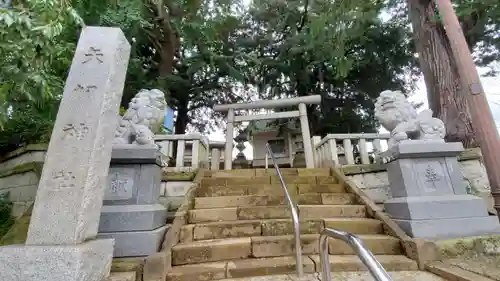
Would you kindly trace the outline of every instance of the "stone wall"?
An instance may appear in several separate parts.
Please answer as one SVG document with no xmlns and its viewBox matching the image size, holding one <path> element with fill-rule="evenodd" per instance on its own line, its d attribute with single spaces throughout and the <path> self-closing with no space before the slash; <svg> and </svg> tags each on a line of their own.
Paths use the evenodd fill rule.
<svg viewBox="0 0 500 281">
<path fill-rule="evenodd" d="M 38 182 L 42 168 L 47 145 L 29 145 L 0 158 L 0 193 L 9 192 L 9 199 L 14 202 L 13 215 L 17 216 L 23 213 L 35 199 Z M 347 176 L 358 183 L 370 197 L 378 203 L 382 203 L 390 197 L 389 183 L 386 170 L 383 166 L 375 164 L 368 165 L 358 165 L 346 166 L 342 169 Z M 459 158 L 465 185 L 469 186 L 470 193 L 483 197 L 487 202 L 491 211 L 493 204 L 490 192 L 490 188 L 485 169 L 482 163 L 480 149 L 468 149 Z M 187 190 L 191 185 L 195 172 L 179 173 L 164 173 L 162 186 L 161 201 L 171 210 L 176 210 L 182 201 Z"/>
<path fill-rule="evenodd" d="M 8 193 L 10 201 L 14 202 L 12 213 L 16 217 L 22 214 L 35 200 L 37 188 L 44 160 L 47 147 L 46 145 L 30 145 L 11 152 L 0 159 L 0 194 Z"/>
<path fill-rule="evenodd" d="M 359 165 L 346 166 L 342 168 L 343 172 L 351 179 L 355 181 L 360 187 L 364 188 L 365 193 L 373 200 L 377 203 L 380 204 L 391 197 L 388 176 L 386 170 L 383 165 L 375 164 Z M 490 191 L 490 187 L 485 168 L 482 162 L 482 157 L 479 149 L 475 148 L 464 151 L 459 157 L 459 161 L 464 183 L 468 188 L 469 193 L 482 197 L 486 200 L 490 211 L 493 211 L 493 203 Z"/>
<path fill-rule="evenodd" d="M 197 171 L 193 171 L 191 172 L 164 172 L 162 178 L 162 182 L 160 196 L 160 201 L 166 206 L 169 211 L 174 211 L 178 209 L 183 202 L 185 196 L 187 192 L 192 185 L 193 180 L 196 175 Z"/>
</svg>

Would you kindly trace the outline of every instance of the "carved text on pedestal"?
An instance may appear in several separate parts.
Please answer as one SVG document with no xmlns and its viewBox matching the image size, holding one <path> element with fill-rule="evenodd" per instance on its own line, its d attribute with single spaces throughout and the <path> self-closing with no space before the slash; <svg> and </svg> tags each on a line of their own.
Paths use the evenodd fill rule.
<svg viewBox="0 0 500 281">
<path fill-rule="evenodd" d="M 110 175 L 108 186 L 105 196 L 105 200 L 124 200 L 133 198 L 132 192 L 133 194 L 133 188 L 134 182 L 133 177 L 131 177 L 127 174 L 121 174 L 117 172 Z"/>
</svg>

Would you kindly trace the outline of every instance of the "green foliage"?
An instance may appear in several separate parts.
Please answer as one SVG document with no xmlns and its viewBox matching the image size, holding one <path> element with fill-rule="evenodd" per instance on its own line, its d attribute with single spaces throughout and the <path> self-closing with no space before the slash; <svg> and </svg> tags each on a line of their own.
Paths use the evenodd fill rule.
<svg viewBox="0 0 500 281">
<path fill-rule="evenodd" d="M 259 89 L 259 95 L 264 98 L 279 98 L 321 94 L 323 103 L 320 107 L 310 107 L 308 111 L 313 134 L 323 135 L 328 133 L 371 132 L 376 130 L 377 124 L 374 118 L 374 100 L 383 89 L 397 89 L 408 90 L 416 74 L 416 61 L 411 48 L 410 32 L 406 26 L 397 22 L 384 22 L 379 19 L 383 6 L 381 1 L 255 1 L 247 24 L 252 28 L 245 34 L 253 40 L 246 40 L 248 51 L 256 58 L 252 71 Z"/>
<path fill-rule="evenodd" d="M 222 116 L 210 110 L 216 104 L 248 101 L 255 98 L 281 98 L 317 94 L 322 96 L 322 106 L 307 108 L 313 134 L 360 132 L 373 132 L 378 125 L 373 116 L 373 101 L 380 91 L 387 89 L 411 90 L 416 73 L 416 60 L 404 2 L 392 0 L 315 1 L 307 0 L 255 0 L 251 1 L 229 0 L 178 1 L 174 0 L 101 0 L 27 0 L 14 2 L 11 9 L 0 9 L 0 125 L 3 129 L 0 133 L 0 154 L 25 144 L 47 140 L 50 132 L 80 29 L 83 24 L 121 27 L 132 46 L 121 112 L 126 108 L 131 98 L 142 88 L 159 88 L 165 92 L 168 105 L 177 111 L 176 133 L 184 133 L 188 127 L 203 133 L 221 128 Z M 470 46 L 478 51 L 478 63 L 487 65 L 500 56 L 498 30 L 500 18 L 500 4 L 493 0 L 460 0 L 454 2 Z M 382 21 L 379 17 L 388 7 L 392 17 L 390 21 Z"/>
<path fill-rule="evenodd" d="M 54 122 L 56 117 L 59 100 L 52 100 L 47 100 L 42 103 L 28 102 L 22 104 L 18 103 L 13 108 L 11 116 L 5 124 L 4 130 L 0 131 L 0 156 L 18 148 L 29 144 L 40 143 L 48 143 L 50 138 Z"/>
<path fill-rule="evenodd" d="M 62 93 L 63 82 L 74 51 L 75 39 L 71 31 L 78 25 L 84 24 L 79 16 L 66 0 L 59 1 L 53 0 L 28 0 L 24 1 L 15 1 L 10 9 L 0 9 L 0 127 L 6 122 L 8 116 L 7 111 L 12 104 L 18 102 L 38 102 L 42 100 L 54 98 Z"/>
<path fill-rule="evenodd" d="M 241 71 L 239 48 L 234 45 L 235 33 L 241 22 L 232 12 L 242 4 L 238 0 L 226 1 L 174 1 L 170 0 L 156 1 L 137 1 L 133 0 L 115 1 L 104 1 L 99 4 L 92 0 L 87 0 L 82 2 L 75 2 L 75 7 L 87 24 L 121 27 L 132 45 L 132 49 L 122 106 L 126 107 L 131 98 L 142 88 L 159 88 L 165 92 L 168 105 L 178 112 L 176 127 L 177 133 L 184 133 L 188 124 L 192 125 L 199 131 L 213 130 L 222 116 L 211 112 L 211 107 L 215 104 L 240 101 L 244 99 L 232 92 L 234 82 L 246 80 Z M 207 122 L 206 113 L 210 116 Z"/>
<path fill-rule="evenodd" d="M 0 194 L 0 238 L 4 236 L 13 224 L 14 223 L 14 219 L 11 214 L 12 207 L 12 203 L 8 200 L 8 193 L 3 193 L 5 194 Z"/>
<path fill-rule="evenodd" d="M 125 107 L 121 106 L 119 111 L 119 115 L 121 116 L 125 116 L 123 115 L 125 114 L 127 109 Z"/>
<path fill-rule="evenodd" d="M 495 0 L 460 0 L 455 2 L 457 15 L 458 16 L 468 44 L 471 49 L 477 54 L 476 63 L 481 66 L 490 66 L 494 62 L 500 60 L 500 38 L 499 34 L 500 26 L 500 2 Z M 492 67 L 489 75 L 497 74 Z"/>
</svg>

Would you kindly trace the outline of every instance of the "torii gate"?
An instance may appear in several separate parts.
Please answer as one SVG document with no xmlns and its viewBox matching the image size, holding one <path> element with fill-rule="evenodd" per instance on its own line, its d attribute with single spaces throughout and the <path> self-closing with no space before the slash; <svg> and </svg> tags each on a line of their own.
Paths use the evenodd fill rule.
<svg viewBox="0 0 500 281">
<path fill-rule="evenodd" d="M 307 168 L 314 168 L 314 158 L 307 113 L 306 104 L 321 104 L 321 95 L 314 95 L 312 96 L 307 96 L 294 98 L 275 100 L 263 100 L 250 103 L 239 103 L 233 104 L 215 105 L 213 109 L 217 112 L 227 112 L 227 126 L 224 162 L 224 170 L 232 170 L 232 156 L 234 132 L 234 122 L 288 118 L 300 117 L 301 130 L 303 141 L 304 152 Z M 235 116 L 235 110 L 254 109 L 264 109 L 288 107 L 291 106 L 298 106 L 298 111 L 293 111 L 279 112 L 273 113 L 242 116 Z"/>
</svg>

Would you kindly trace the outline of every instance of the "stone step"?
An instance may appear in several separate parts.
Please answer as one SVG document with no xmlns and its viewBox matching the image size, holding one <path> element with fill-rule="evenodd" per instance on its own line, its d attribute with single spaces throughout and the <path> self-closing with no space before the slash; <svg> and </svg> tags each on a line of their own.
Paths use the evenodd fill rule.
<svg viewBox="0 0 500 281">
<path fill-rule="evenodd" d="M 295 244 L 293 235 L 286 235 L 282 236 L 269 236 L 251 237 L 252 247 L 252 257 L 268 257 L 293 255 L 295 252 Z M 386 235 L 358 235 L 359 238 L 362 239 L 365 245 L 373 254 L 388 255 L 394 255 L 401 254 L 401 245 L 399 239 Z M 303 253 L 307 255 L 319 254 L 319 234 L 303 234 L 301 237 Z M 333 255 L 350 255 L 354 254 L 353 249 L 342 241 L 335 239 L 329 239 L 329 253 Z"/>
<path fill-rule="evenodd" d="M 291 219 L 270 219 L 268 220 L 250 220 L 232 221 L 214 222 L 195 224 L 189 224 L 182 227 L 180 236 L 181 242 L 189 242 L 195 240 L 203 240 L 244 237 L 259 236 L 270 236 L 289 235 L 294 234 L 293 224 Z M 302 220 L 300 223 L 301 234 L 317 234 L 321 232 L 325 226 L 331 228 L 356 234 L 379 234 L 383 233 L 382 222 L 378 220 L 366 218 L 328 218 L 330 219 Z"/>
<path fill-rule="evenodd" d="M 294 235 L 284 235 L 282 236 L 260 236 L 241 238 L 234 238 L 194 241 L 175 245 L 172 249 L 172 265 L 179 265 L 227 260 L 248 258 L 253 257 L 259 258 L 264 257 L 273 257 L 294 255 L 295 250 Z M 368 249 L 374 254 L 391 255 L 401 254 L 401 247 L 398 239 L 387 235 L 359 235 Z M 319 254 L 318 243 L 319 245 L 319 234 L 303 234 L 301 237 L 303 254 L 310 255 Z M 354 253 L 350 247 L 342 241 L 334 239 L 329 239 L 329 253 L 335 255 L 349 255 Z"/>
<path fill-rule="evenodd" d="M 266 206 L 244 207 L 222 208 L 188 210 L 189 223 L 198 223 L 223 221 L 246 220 L 275 219 L 286 218 L 290 218 L 291 216 L 289 207 L 285 205 L 281 205 L 277 206 Z M 343 217 L 366 217 L 366 207 L 362 205 L 299 205 L 300 218 L 305 220 L 312 219 Z"/>
<path fill-rule="evenodd" d="M 280 184 L 253 184 L 253 181 L 249 179 L 243 184 L 238 185 L 216 186 L 215 185 L 209 186 L 200 186 L 196 191 L 196 197 L 208 197 L 231 196 L 254 195 L 261 195 L 284 196 L 284 190 Z M 287 184 L 287 189 L 290 195 L 316 193 L 346 193 L 344 186 L 337 184 L 329 183 L 331 184 L 320 184 L 315 183 L 311 184 Z"/>
<path fill-rule="evenodd" d="M 298 205 L 299 213 L 299 217 L 302 219 L 326 218 L 345 217 L 351 217 L 366 218 L 366 207 L 363 205 Z"/>
<path fill-rule="evenodd" d="M 279 196 L 267 195 L 238 195 L 234 196 L 201 197 L 195 197 L 194 209 L 226 208 L 230 207 L 251 206 L 261 206 L 282 205 L 287 204 L 287 202 L 284 195 Z M 319 204 L 340 205 L 353 204 L 357 201 L 353 194 L 345 193 L 305 193 L 292 196 L 293 201 L 299 204 L 310 205 Z"/>
<path fill-rule="evenodd" d="M 227 278 L 242 278 L 246 277 L 294 273 L 296 264 L 295 257 L 291 256 L 285 257 L 260 258 L 250 259 L 244 259 L 229 261 L 216 262 L 193 264 L 178 266 L 174 266 L 167 275 L 166 281 L 191 281 L 202 280 L 206 281 L 215 280 L 219 280 Z M 375 256 L 387 271 L 403 271 L 418 270 L 416 262 L 402 255 L 378 255 Z M 367 270 L 358 257 L 354 255 L 345 255 L 343 256 L 329 256 L 329 261 L 332 271 L 339 272 L 366 271 Z M 320 272 L 321 268 L 318 255 L 312 256 L 303 256 L 304 271 L 307 273 Z"/>
<path fill-rule="evenodd" d="M 106 280 L 107 281 L 136 281 L 136 272 L 111 272 L 109 276 Z"/>
<path fill-rule="evenodd" d="M 278 175 L 274 167 L 273 168 L 263 169 L 238 169 L 226 171 L 227 170 L 211 171 L 207 171 L 205 174 L 206 177 L 216 178 L 221 177 L 229 178 L 227 177 L 250 177 L 269 176 L 273 176 Z M 280 173 L 284 176 L 330 176 L 330 169 L 326 168 L 316 168 L 310 169 L 302 168 L 280 168 Z"/>
<path fill-rule="evenodd" d="M 328 218 L 324 219 L 325 228 L 332 228 L 343 231 L 350 232 L 354 234 L 381 234 L 384 232 L 383 225 L 382 221 L 376 219 L 366 218 Z"/>
<path fill-rule="evenodd" d="M 302 279 L 297 278 L 295 273 L 290 273 L 288 274 L 273 275 L 264 278 L 258 277 L 250 277 L 233 279 L 233 278 L 220 280 L 223 281 L 321 281 L 321 273 L 306 273 Z M 422 271 L 390 271 L 388 273 L 393 281 L 446 281 L 447 280 L 428 272 Z M 341 272 L 332 272 L 331 275 L 333 281 L 370 281 L 374 280 L 371 274 L 366 271 L 351 272 L 347 271 Z M 448 281 L 452 280 L 457 280 L 455 279 L 449 279 Z"/>
<path fill-rule="evenodd" d="M 375 255 L 375 258 L 379 261 L 386 271 L 399 271 L 414 270 L 418 270 L 418 266 L 416 262 L 403 255 Z M 362 271 L 366 270 L 366 268 L 357 255 L 329 255 L 329 262 L 331 271 Z M 311 255 L 310 257 L 316 265 L 316 271 L 320 273 L 322 268 L 319 255 Z M 353 258 L 358 260 L 356 263 L 351 262 Z"/>
<path fill-rule="evenodd" d="M 218 186 L 241 185 L 245 185 L 250 182 L 257 185 L 270 184 L 281 184 L 279 176 L 274 175 L 269 176 L 260 176 L 238 177 L 208 177 L 202 178 L 201 182 L 201 186 Z M 288 175 L 284 175 L 283 178 L 286 184 L 334 184 L 339 182 L 335 177 L 329 176 L 308 176 Z"/>
</svg>

